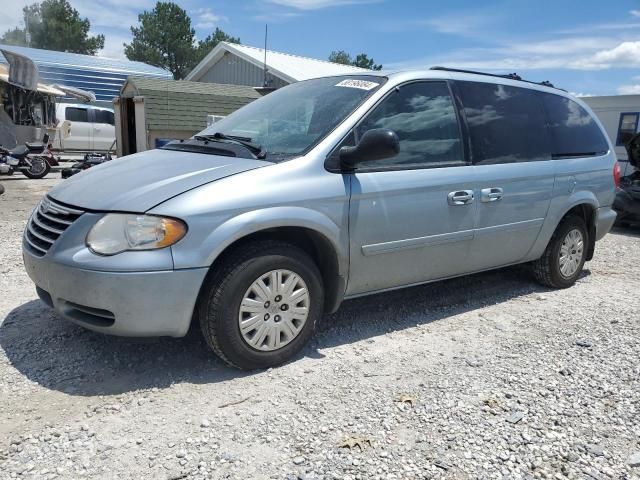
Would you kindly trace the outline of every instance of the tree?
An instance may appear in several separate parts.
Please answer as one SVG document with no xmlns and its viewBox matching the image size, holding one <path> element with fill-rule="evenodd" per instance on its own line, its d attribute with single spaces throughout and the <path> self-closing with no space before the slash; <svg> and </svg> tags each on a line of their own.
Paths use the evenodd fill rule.
<svg viewBox="0 0 640 480">
<path fill-rule="evenodd" d="M 347 52 L 343 50 L 332 51 L 328 59 L 331 62 L 347 65 L 351 65 L 371 70 L 382 70 L 382 65 L 375 64 L 374 60 L 369 58 L 367 54 L 363 53 L 357 55 L 355 59 Z"/>
<path fill-rule="evenodd" d="M 183 79 L 192 67 L 195 57 L 195 31 L 191 26 L 191 21 L 186 11 L 174 3 L 158 1 L 152 11 L 145 11 L 138 15 L 139 27 L 131 27 L 133 38 L 131 44 L 124 44 L 125 54 L 128 59 L 145 62 L 156 66 L 163 67 L 171 71 L 176 79 Z"/>
<path fill-rule="evenodd" d="M 196 49 L 194 66 L 198 64 L 207 54 L 221 42 L 224 42 L 240 44 L 240 38 L 229 35 L 217 27 L 216 28 L 213 34 L 209 35 L 203 40 L 198 41 L 198 45 Z"/>
<path fill-rule="evenodd" d="M 332 51 L 328 59 L 330 62 L 347 65 L 352 65 L 352 59 L 350 54 L 343 50 L 338 51 Z"/>
<path fill-rule="evenodd" d="M 361 53 L 356 56 L 356 59 L 351 63 L 355 66 L 371 70 L 382 70 L 382 65 L 375 64 L 373 59 L 368 58 L 367 54 Z"/>
<path fill-rule="evenodd" d="M 44 0 L 41 4 L 36 3 L 23 7 L 24 28 L 16 27 L 5 32 L 1 38 L 0 42 L 16 45 L 26 45 L 38 48 L 60 51 L 94 55 L 104 47 L 104 35 L 89 36 L 90 23 L 87 18 L 82 19 L 77 11 L 70 4 L 67 0 Z"/>
<path fill-rule="evenodd" d="M 0 39 L 0 43 L 8 45 L 27 46 L 26 36 L 26 32 L 24 28 L 16 27 L 5 32 Z"/>
</svg>

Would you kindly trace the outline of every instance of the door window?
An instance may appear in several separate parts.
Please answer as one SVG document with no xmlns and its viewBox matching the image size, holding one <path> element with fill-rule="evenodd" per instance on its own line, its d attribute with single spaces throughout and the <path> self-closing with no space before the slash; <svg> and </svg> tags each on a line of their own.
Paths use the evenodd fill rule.
<svg viewBox="0 0 640 480">
<path fill-rule="evenodd" d="M 547 93 L 541 93 L 549 121 L 549 126 L 553 141 L 553 158 L 566 158 L 603 155 L 609 150 L 608 144 L 601 130 L 590 114 L 576 102 L 568 98 L 558 95 Z"/>
<path fill-rule="evenodd" d="M 358 170 L 375 168 L 400 167 L 408 169 L 419 168 L 465 165 L 460 132 L 455 109 L 448 86 L 445 82 L 416 82 L 399 87 L 383 100 L 356 128 L 356 135 L 359 140 L 367 130 L 380 128 L 393 130 L 400 138 L 400 152 L 397 156 L 387 159 L 358 163 Z"/>
<path fill-rule="evenodd" d="M 85 122 L 85 123 L 89 122 L 88 117 L 88 110 L 83 108 L 71 107 L 66 107 L 65 114 L 65 118 L 70 121 L 75 122 Z"/>
<path fill-rule="evenodd" d="M 457 82 L 460 93 L 469 130 L 473 163 L 478 164 L 496 164 L 551 160 L 551 149 L 544 110 L 536 92 L 528 89 L 490 83 L 470 82 Z"/>
<path fill-rule="evenodd" d="M 94 110 L 95 114 L 95 123 L 99 123 L 113 125 L 115 124 L 114 119 L 114 112 L 107 110 L 101 110 L 98 109 Z"/>
<path fill-rule="evenodd" d="M 636 133 L 638 125 L 639 113 L 622 113 L 620 116 L 619 127 L 617 136 L 616 146 L 623 146 L 627 144 Z"/>
</svg>

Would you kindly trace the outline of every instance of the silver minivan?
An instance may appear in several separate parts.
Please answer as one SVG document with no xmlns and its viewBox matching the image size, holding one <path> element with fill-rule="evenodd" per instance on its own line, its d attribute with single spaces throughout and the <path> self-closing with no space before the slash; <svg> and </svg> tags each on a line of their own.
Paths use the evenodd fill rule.
<svg viewBox="0 0 640 480">
<path fill-rule="evenodd" d="M 578 278 L 585 262 L 593 258 L 595 243 L 610 230 L 616 215 L 611 207 L 619 172 L 613 150 L 598 120 L 584 103 L 547 83 L 535 84 L 513 76 L 499 76 L 439 68 L 429 70 L 329 77 L 294 83 L 251 103 L 192 138 L 100 165 L 59 184 L 49 192 L 30 217 L 23 241 L 24 263 L 41 299 L 69 320 L 99 332 L 131 336 L 183 336 L 196 321 L 210 346 L 227 364 L 246 369 L 267 367 L 288 360 L 306 344 L 323 313 L 334 312 L 345 299 L 521 263 L 529 264 L 534 277 L 550 288 L 569 288 Z"/>
</svg>

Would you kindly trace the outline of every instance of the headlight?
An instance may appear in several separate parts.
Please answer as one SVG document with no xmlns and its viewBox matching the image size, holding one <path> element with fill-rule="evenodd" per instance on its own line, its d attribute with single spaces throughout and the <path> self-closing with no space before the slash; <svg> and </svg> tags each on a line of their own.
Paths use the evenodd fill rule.
<svg viewBox="0 0 640 480">
<path fill-rule="evenodd" d="M 177 219 L 146 215 L 126 214 L 107 214 L 94 225 L 87 236 L 87 245 L 94 252 L 101 255 L 113 255 L 130 250 L 147 250 L 163 248 L 175 244 L 186 234 L 187 228 L 185 223 Z"/>
</svg>

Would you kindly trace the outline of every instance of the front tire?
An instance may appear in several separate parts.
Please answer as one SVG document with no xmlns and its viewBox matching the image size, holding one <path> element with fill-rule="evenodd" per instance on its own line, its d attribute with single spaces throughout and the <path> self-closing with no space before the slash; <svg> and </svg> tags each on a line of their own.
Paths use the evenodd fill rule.
<svg viewBox="0 0 640 480">
<path fill-rule="evenodd" d="M 569 216 L 561 221 L 553 235 L 542 257 L 534 262 L 532 266 L 535 278 L 543 285 L 553 288 L 567 288 L 573 285 L 581 274 L 587 256 L 588 234 L 586 225 L 583 219 L 577 216 Z"/>
<path fill-rule="evenodd" d="M 283 363 L 301 350 L 311 337 L 323 313 L 324 293 L 321 274 L 312 259 L 301 249 L 288 243 L 276 241 L 261 241 L 244 246 L 233 252 L 210 276 L 203 287 L 199 300 L 198 311 L 202 332 L 210 348 L 228 365 L 245 370 L 270 367 Z"/>
</svg>

